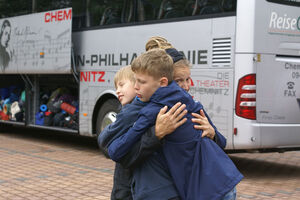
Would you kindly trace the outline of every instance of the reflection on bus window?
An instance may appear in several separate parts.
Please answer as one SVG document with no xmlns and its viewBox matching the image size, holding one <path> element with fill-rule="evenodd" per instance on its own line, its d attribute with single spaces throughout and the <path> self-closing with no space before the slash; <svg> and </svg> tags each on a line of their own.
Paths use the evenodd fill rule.
<svg viewBox="0 0 300 200">
<path fill-rule="evenodd" d="M 167 19 L 179 19 L 183 17 L 216 14 L 226 12 L 231 12 L 236 10 L 236 0 L 112 0 L 51 0 L 47 1 L 43 0 L 0 0 L 0 17 L 2 18 L 27 14 L 33 12 L 41 12 L 71 7 L 73 11 L 72 18 L 72 25 L 73 29 L 79 29 L 89 27 L 97 27 L 116 24 L 122 24 L 134 22 L 157 21 Z M 274 2 L 278 0 L 267 0 Z"/>
<path fill-rule="evenodd" d="M 217 0 L 202 0 L 202 2 L 201 0 L 197 6 L 198 6 L 198 12 L 199 10 L 198 14 L 203 15 L 208 14 L 212 14 L 221 13 L 222 11 L 221 5 L 221 1 Z"/>
<path fill-rule="evenodd" d="M 89 18 L 87 17 L 86 8 L 86 0 L 73 0 L 72 3 L 72 27 L 73 29 L 80 28 L 84 27 L 89 26 Z"/>
<path fill-rule="evenodd" d="M 137 9 L 138 21 L 157 20 L 163 19 L 178 18 L 189 16 L 204 15 L 214 14 L 226 12 L 234 12 L 236 9 L 236 0 L 187 0 L 189 1 L 183 0 L 156 0 L 152 1 L 148 0 L 137 0 Z"/>
<path fill-rule="evenodd" d="M 3 18 L 15 16 L 22 15 L 26 14 L 31 13 L 32 7 L 32 0 L 1 0 L 0 3 L 0 17 Z"/>
<path fill-rule="evenodd" d="M 126 21 L 125 16 L 124 9 L 125 11 L 128 7 L 129 11 L 131 6 L 131 10 L 133 13 L 133 1 L 125 0 L 118 0 L 114 1 L 106 0 L 90 0 L 90 2 L 88 6 L 89 10 L 90 20 L 90 25 L 92 26 L 107 25 L 114 24 L 118 24 L 122 22 L 127 22 L 128 20 Z M 127 16 L 131 21 L 132 14 L 131 16 L 128 12 Z"/>
<path fill-rule="evenodd" d="M 138 21 L 144 21 L 153 20 L 157 19 L 159 8 L 160 8 L 161 0 L 138 0 L 137 3 L 138 3 L 137 8 L 138 17 Z"/>
<path fill-rule="evenodd" d="M 183 17 L 184 15 L 183 9 L 185 5 L 185 1 L 179 0 L 163 0 L 160 5 L 160 6 L 157 19 L 161 19 L 176 18 Z"/>
<path fill-rule="evenodd" d="M 36 0 L 36 12 L 42 12 L 52 10 L 65 8 L 70 7 L 72 7 L 72 1 L 70 0 L 54 0 L 50 1 L 40 0 Z"/>
<path fill-rule="evenodd" d="M 196 2 L 198 2 L 194 7 L 193 14 L 191 15 L 204 15 L 221 13 L 226 12 L 231 12 L 236 11 L 236 0 L 199 0 Z"/>
<path fill-rule="evenodd" d="M 222 0 L 221 5 L 224 12 L 231 12 L 236 11 L 236 6 L 237 0 Z"/>
</svg>

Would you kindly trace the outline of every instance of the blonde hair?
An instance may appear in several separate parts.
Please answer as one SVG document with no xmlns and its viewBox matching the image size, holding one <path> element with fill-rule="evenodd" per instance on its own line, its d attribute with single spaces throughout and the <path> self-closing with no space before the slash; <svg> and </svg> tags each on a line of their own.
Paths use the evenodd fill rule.
<svg viewBox="0 0 300 200">
<path fill-rule="evenodd" d="M 117 89 L 117 85 L 119 81 L 124 80 L 129 80 L 133 82 L 134 84 L 135 82 L 134 74 L 133 72 L 130 65 L 120 68 L 120 70 L 115 74 L 114 79 L 115 88 Z"/>
<path fill-rule="evenodd" d="M 175 48 L 172 44 L 167 41 L 168 40 L 160 36 L 152 36 L 147 42 L 145 46 L 146 51 L 148 51 L 152 49 L 164 49 Z M 188 67 L 191 68 L 192 66 L 189 61 L 185 58 L 182 59 L 174 63 L 174 67 L 175 69 L 178 68 Z"/>
<path fill-rule="evenodd" d="M 173 79 L 173 71 L 174 71 L 172 58 L 162 49 L 152 49 L 142 54 L 135 59 L 133 61 L 131 64 L 131 68 L 133 72 L 137 73 L 141 72 L 151 76 L 156 79 L 163 78 L 161 77 L 165 77 L 167 78 L 169 83 L 174 80 Z"/>
<path fill-rule="evenodd" d="M 174 70 L 178 69 L 179 68 L 186 68 L 184 67 L 192 68 L 192 66 L 188 59 L 184 58 L 178 61 L 173 64 Z"/>
<path fill-rule="evenodd" d="M 150 38 L 147 42 L 145 46 L 146 51 L 148 51 L 152 49 L 157 49 L 155 48 L 163 49 L 174 48 L 171 43 L 168 42 L 165 38 L 158 36 L 154 36 Z"/>
</svg>

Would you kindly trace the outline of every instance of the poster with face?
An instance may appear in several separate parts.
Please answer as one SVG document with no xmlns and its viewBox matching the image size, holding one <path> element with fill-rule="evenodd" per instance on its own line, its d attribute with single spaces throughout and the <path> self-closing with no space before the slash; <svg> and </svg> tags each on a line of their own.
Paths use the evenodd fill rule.
<svg viewBox="0 0 300 200">
<path fill-rule="evenodd" d="M 4 20 L 1 27 L 0 38 L 0 69 L 1 71 L 5 71 L 5 68 L 7 68 L 10 61 L 12 57 L 13 52 L 10 47 L 9 44 L 10 39 L 11 35 L 11 25 L 9 21 L 10 20 Z"/>
<path fill-rule="evenodd" d="M 0 74 L 7 73 L 12 74 L 16 73 L 41 74 L 51 73 L 55 74 L 62 73 L 71 73 L 71 50 L 72 18 L 72 8 L 67 8 L 65 9 L 56 10 L 8 18 L 4 19 L 0 19 Z"/>
</svg>

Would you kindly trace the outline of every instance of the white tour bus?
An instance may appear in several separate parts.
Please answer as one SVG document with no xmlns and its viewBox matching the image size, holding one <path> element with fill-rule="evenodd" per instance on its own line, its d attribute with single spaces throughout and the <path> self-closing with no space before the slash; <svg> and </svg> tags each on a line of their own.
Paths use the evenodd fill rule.
<svg viewBox="0 0 300 200">
<path fill-rule="evenodd" d="M 17 6 L 9 1 L 0 4 L 1 14 L 0 24 L 1 28 L 0 71 L 0 123 L 65 131 L 86 136 L 97 136 L 106 125 L 114 121 L 120 106 L 115 94 L 113 81 L 114 75 L 120 67 L 130 64 L 133 59 L 145 51 L 145 44 L 151 36 L 161 36 L 167 39 L 188 58 L 193 66 L 191 70 L 192 86 L 189 93 L 202 103 L 210 117 L 219 130 L 227 139 L 226 149 L 230 151 L 249 150 L 275 150 L 282 151 L 300 148 L 300 0 L 294 0 L 119 0 L 112 1 L 104 0 L 54 0 L 46 2 L 41 0 L 25 0 Z"/>
</svg>

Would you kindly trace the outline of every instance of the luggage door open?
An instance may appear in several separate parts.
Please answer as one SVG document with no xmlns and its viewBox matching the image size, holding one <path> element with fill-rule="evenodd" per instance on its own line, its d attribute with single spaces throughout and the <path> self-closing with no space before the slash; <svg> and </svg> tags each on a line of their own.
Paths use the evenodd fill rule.
<svg viewBox="0 0 300 200">
<path fill-rule="evenodd" d="M 1 19 L 0 24 L 5 33 L 1 34 L 0 57 L 0 74 L 8 73 L 11 74 L 68 74 L 72 73 L 71 66 L 71 45 L 72 23 L 72 10 L 70 7 L 65 9 L 57 10 L 31 14 L 15 17 Z"/>
</svg>

